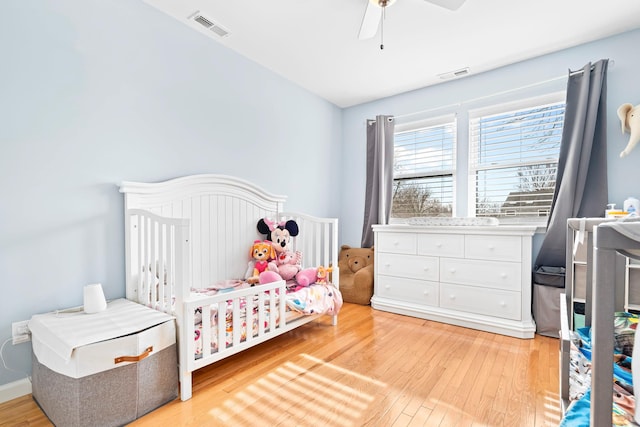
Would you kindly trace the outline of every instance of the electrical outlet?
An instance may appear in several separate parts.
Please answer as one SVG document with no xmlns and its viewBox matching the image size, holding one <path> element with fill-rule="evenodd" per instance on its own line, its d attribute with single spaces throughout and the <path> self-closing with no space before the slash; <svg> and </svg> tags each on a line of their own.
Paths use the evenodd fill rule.
<svg viewBox="0 0 640 427">
<path fill-rule="evenodd" d="M 21 343 L 27 342 L 31 340 L 31 333 L 28 326 L 28 320 L 24 321 L 12 323 L 12 344 L 15 345 Z"/>
</svg>

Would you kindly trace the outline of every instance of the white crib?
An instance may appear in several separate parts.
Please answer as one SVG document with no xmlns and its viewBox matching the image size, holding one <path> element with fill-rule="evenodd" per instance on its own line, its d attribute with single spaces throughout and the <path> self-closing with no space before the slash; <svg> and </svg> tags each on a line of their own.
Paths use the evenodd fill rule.
<svg viewBox="0 0 640 427">
<path fill-rule="evenodd" d="M 249 250 L 254 240 L 265 238 L 258 233 L 256 225 L 260 218 L 295 219 L 301 232 L 294 240 L 294 250 L 302 251 L 303 267 L 332 266 L 332 285 L 339 288 L 338 253 L 338 221 L 334 218 L 319 218 L 308 215 L 282 212 L 285 197 L 271 194 L 249 182 L 229 176 L 207 174 L 188 176 L 158 183 L 123 182 L 120 188 L 125 198 L 126 298 L 174 315 L 177 321 L 181 400 L 188 400 L 192 394 L 192 372 L 314 320 L 320 315 L 301 316 L 286 310 L 286 289 L 283 281 L 207 296 L 192 293 L 192 288 L 204 289 L 223 280 L 243 278 L 247 269 Z M 203 320 L 216 313 L 230 313 L 231 325 L 219 320 L 217 328 L 202 320 L 201 328 L 196 330 L 195 310 L 201 310 Z M 205 344 L 196 356 L 195 339 L 196 332 L 204 343 L 218 342 L 217 349 Z M 336 324 L 338 315 L 333 315 L 332 324 Z M 257 325 L 251 334 L 252 325 Z"/>
</svg>

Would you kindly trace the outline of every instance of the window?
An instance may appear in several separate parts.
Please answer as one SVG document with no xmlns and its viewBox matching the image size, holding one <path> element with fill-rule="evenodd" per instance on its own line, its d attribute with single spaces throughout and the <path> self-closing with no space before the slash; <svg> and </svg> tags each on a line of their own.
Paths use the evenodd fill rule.
<svg viewBox="0 0 640 427">
<path fill-rule="evenodd" d="M 396 125 L 394 139 L 394 173 L 391 218 L 406 218 L 428 216 L 452 216 L 454 195 L 455 147 L 456 142 L 455 119 L 453 115 L 425 121 Z"/>
<path fill-rule="evenodd" d="M 564 120 L 564 91 L 553 94 L 515 102 L 469 110 L 460 105 L 455 114 L 470 119 L 459 122 L 454 114 L 403 124 L 396 122 L 394 140 L 394 175 L 391 214 L 391 222 L 402 222 L 403 218 L 438 216 L 492 216 L 508 222 L 513 219 L 517 222 L 543 222 L 548 218 L 554 192 Z M 464 169 L 456 171 L 456 164 Z"/>
<path fill-rule="evenodd" d="M 557 94 L 550 97 L 501 106 L 470 112 L 469 195 L 475 199 L 469 201 L 469 206 L 475 210 L 475 216 L 514 217 L 524 218 L 541 217 L 546 218 L 549 214 L 555 187 L 565 108 L 564 101 L 559 101 L 563 94 Z"/>
</svg>

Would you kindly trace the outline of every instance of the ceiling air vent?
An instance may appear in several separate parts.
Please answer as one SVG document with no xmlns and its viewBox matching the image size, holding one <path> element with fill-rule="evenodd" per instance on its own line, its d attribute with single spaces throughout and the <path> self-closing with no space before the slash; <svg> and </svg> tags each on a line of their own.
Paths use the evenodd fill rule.
<svg viewBox="0 0 640 427">
<path fill-rule="evenodd" d="M 461 69 L 441 74 L 438 75 L 439 78 L 445 80 L 464 76 L 469 74 L 470 71 L 468 67 L 466 67 Z"/>
<path fill-rule="evenodd" d="M 197 15 L 194 19 L 194 20 L 207 28 L 211 28 L 214 24 L 206 18 L 201 15 Z"/>
<path fill-rule="evenodd" d="M 204 27 L 210 30 L 214 33 L 220 37 L 225 37 L 229 35 L 229 31 L 220 25 L 214 22 L 200 13 L 200 11 L 197 11 L 188 17 L 198 23 Z"/>
</svg>

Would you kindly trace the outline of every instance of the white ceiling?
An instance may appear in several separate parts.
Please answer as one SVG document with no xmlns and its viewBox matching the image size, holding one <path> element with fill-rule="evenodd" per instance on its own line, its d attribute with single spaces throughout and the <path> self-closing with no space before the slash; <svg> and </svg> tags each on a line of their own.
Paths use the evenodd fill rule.
<svg viewBox="0 0 640 427">
<path fill-rule="evenodd" d="M 358 33 L 368 0 L 143 0 L 226 46 L 340 107 L 347 107 L 442 82 L 438 75 L 467 67 L 471 75 L 530 58 L 640 27 L 640 0 L 467 0 L 458 11 L 451 11 L 422 0 L 399 0 L 387 9 L 384 25 L 384 50 L 380 50 L 380 31 L 373 39 L 358 41 Z M 221 38 L 190 18 L 196 11 L 231 32 L 227 37 Z"/>
</svg>

